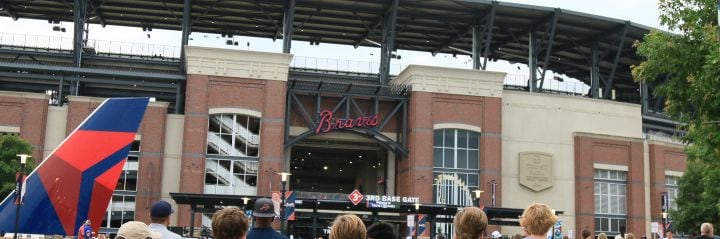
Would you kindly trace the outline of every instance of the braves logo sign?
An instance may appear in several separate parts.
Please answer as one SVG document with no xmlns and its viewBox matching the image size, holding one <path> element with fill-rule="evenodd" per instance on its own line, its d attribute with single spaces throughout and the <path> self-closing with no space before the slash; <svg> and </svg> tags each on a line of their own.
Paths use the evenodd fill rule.
<svg viewBox="0 0 720 239">
<path fill-rule="evenodd" d="M 336 119 L 334 116 L 332 111 L 328 110 L 323 110 L 320 114 L 321 118 L 316 128 L 316 134 L 324 133 L 329 132 L 333 130 L 340 129 L 347 129 L 359 127 L 373 127 L 377 126 L 379 122 L 378 115 L 362 116 L 356 118 L 342 119 Z"/>
</svg>

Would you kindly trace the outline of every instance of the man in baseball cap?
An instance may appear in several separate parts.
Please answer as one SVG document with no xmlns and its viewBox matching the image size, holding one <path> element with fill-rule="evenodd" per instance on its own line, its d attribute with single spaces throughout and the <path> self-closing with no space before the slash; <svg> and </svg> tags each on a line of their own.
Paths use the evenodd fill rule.
<svg viewBox="0 0 720 239">
<path fill-rule="evenodd" d="M 254 226 L 248 233 L 246 239 L 287 239 L 287 237 L 279 233 L 272 228 L 272 224 L 273 220 L 276 216 L 276 214 L 272 200 L 267 198 L 260 198 L 255 201 L 254 208 L 252 213 L 252 217 L 254 221 Z"/>
<path fill-rule="evenodd" d="M 165 201 L 161 200 L 152 205 L 151 210 L 150 208 L 151 223 L 148 228 L 152 232 L 156 232 L 161 234 L 163 239 L 181 239 L 181 236 L 168 230 L 167 227 L 169 224 L 169 217 L 174 211 L 169 203 Z"/>
</svg>

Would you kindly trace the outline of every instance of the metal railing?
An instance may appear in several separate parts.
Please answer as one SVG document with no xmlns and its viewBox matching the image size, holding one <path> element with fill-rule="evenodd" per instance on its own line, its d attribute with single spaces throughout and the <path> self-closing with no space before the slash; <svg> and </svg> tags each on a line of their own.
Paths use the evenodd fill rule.
<svg viewBox="0 0 720 239">
<path fill-rule="evenodd" d="M 97 53 L 136 56 L 145 56 L 169 58 L 179 58 L 181 48 L 176 46 L 142 43 L 89 39 L 85 47 L 92 49 Z M 0 47 L 11 47 L 30 48 L 40 50 L 60 50 L 69 51 L 73 50 L 73 39 L 66 37 L 37 35 L 14 33 L 0 33 Z"/>
<path fill-rule="evenodd" d="M 561 82 L 556 80 L 546 79 L 542 88 L 543 92 L 550 93 L 557 93 L 573 95 L 579 95 L 584 96 L 589 92 L 590 86 L 587 85 L 581 82 L 569 82 L 565 81 Z M 505 78 L 503 83 L 506 89 L 522 89 L 527 90 L 529 77 L 527 75 L 507 74 Z"/>
<path fill-rule="evenodd" d="M 380 62 L 348 60 L 327 58 L 310 57 L 302 56 L 294 56 L 290 66 L 296 68 L 326 71 L 344 72 L 378 74 L 379 72 Z M 391 64 L 390 69 L 390 74 L 396 75 L 402 71 L 406 67 L 401 64 Z"/>
</svg>

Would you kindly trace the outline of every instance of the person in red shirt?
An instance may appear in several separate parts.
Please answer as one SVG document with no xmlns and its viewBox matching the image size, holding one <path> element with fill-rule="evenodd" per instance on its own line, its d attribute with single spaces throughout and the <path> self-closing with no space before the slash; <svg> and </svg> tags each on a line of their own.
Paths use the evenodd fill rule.
<svg viewBox="0 0 720 239">
<path fill-rule="evenodd" d="M 91 226 L 91 221 L 89 220 L 87 220 L 79 227 L 78 232 L 78 239 L 91 239 L 93 238 L 93 234 Z"/>
</svg>

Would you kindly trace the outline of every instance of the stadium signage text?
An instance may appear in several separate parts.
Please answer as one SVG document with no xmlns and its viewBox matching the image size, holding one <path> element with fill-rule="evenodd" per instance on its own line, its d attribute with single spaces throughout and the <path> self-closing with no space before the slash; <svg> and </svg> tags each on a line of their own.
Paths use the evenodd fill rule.
<svg viewBox="0 0 720 239">
<path fill-rule="evenodd" d="M 370 201 L 381 202 L 385 202 L 406 203 L 418 203 L 420 202 L 419 197 L 407 197 L 395 196 L 375 195 L 365 195 L 366 200 Z"/>
<path fill-rule="evenodd" d="M 317 124 L 315 132 L 316 134 L 325 133 L 335 130 L 340 129 L 349 129 L 361 127 L 373 127 L 377 126 L 379 122 L 378 115 L 360 116 L 356 118 L 351 118 L 345 119 L 339 118 L 335 118 L 332 111 L 328 110 L 323 110 L 320 114 L 321 119 Z"/>
</svg>

